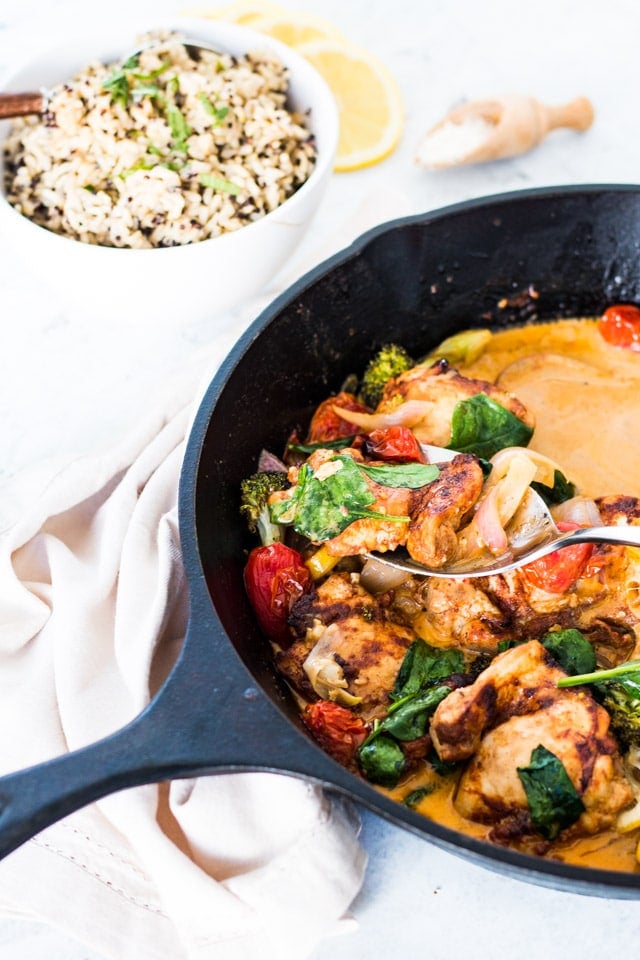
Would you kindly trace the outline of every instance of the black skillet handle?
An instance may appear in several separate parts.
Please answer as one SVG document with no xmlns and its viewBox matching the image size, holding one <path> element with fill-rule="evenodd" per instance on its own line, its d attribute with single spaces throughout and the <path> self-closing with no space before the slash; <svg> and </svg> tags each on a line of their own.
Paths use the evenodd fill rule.
<svg viewBox="0 0 640 960">
<path fill-rule="evenodd" d="M 29 768 L 0 777 L 0 859 L 47 826 L 91 802 L 118 790 L 146 783 L 212 773 L 270 770 L 321 780 L 328 775 L 323 768 L 336 766 L 257 689 L 252 677 L 225 636 L 209 622 L 192 618 L 181 656 L 168 679 L 150 705 L 128 725 L 97 743 Z M 215 663 L 215 672 L 202 664 Z"/>
</svg>

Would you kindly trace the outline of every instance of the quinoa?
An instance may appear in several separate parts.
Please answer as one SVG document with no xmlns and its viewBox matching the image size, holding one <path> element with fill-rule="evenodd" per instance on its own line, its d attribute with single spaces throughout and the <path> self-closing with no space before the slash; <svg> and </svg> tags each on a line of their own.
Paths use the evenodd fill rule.
<svg viewBox="0 0 640 960">
<path fill-rule="evenodd" d="M 51 92 L 45 114 L 15 121 L 4 146 L 6 187 L 9 202 L 21 213 L 49 230 L 92 244 L 136 248 L 164 247 L 187 244 L 235 230 L 272 212 L 306 181 L 315 165 L 315 142 L 304 117 L 287 110 L 288 70 L 272 52 L 251 52 L 239 57 L 204 50 L 192 55 L 176 35 L 168 35 L 130 59 L 109 65 L 94 63 Z"/>
</svg>

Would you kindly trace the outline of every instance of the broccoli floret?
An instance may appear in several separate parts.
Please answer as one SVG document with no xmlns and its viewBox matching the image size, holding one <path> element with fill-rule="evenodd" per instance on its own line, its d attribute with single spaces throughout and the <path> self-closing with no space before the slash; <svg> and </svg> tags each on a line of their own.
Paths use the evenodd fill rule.
<svg viewBox="0 0 640 960">
<path fill-rule="evenodd" d="M 640 745 L 640 660 L 632 660 L 609 669 L 598 670 L 593 672 L 564 678 L 557 682 L 559 688 L 591 683 L 594 687 L 594 695 L 610 715 L 612 731 L 624 748 L 634 745 Z"/>
<path fill-rule="evenodd" d="M 416 365 L 404 347 L 391 343 L 383 346 L 369 363 L 364 372 L 360 387 L 360 396 L 364 403 L 370 407 L 375 408 L 380 401 L 384 388 L 388 381 Z"/>
<path fill-rule="evenodd" d="M 267 545 L 282 540 L 284 535 L 284 527 L 271 521 L 268 505 L 268 499 L 271 493 L 288 488 L 289 484 L 286 473 L 280 472 L 258 472 L 241 481 L 240 487 L 241 497 L 240 511 L 244 514 L 250 531 L 259 535 L 262 545 Z"/>
<path fill-rule="evenodd" d="M 636 672 L 635 676 L 631 675 L 614 681 L 604 682 L 598 685 L 599 698 L 602 705 L 609 713 L 611 720 L 611 729 L 623 747 L 627 747 L 640 745 L 640 672 Z"/>
</svg>

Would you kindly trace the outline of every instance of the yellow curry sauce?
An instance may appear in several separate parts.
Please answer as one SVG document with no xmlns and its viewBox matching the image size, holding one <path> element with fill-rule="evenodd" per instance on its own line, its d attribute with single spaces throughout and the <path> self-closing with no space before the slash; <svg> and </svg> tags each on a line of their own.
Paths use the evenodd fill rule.
<svg viewBox="0 0 640 960">
<path fill-rule="evenodd" d="M 581 493 L 592 496 L 626 494 L 640 497 L 640 354 L 604 343 L 593 320 L 567 320 L 497 332 L 482 355 L 471 364 L 457 366 L 465 375 L 493 381 L 516 395 L 536 417 L 536 428 L 529 447 L 556 460 Z M 485 838 L 489 828 L 461 817 L 453 805 L 457 776 L 442 777 L 423 769 L 404 779 L 397 788 L 384 792 L 403 803 L 414 790 L 432 790 L 413 806 L 419 813 L 445 826 L 471 836 Z M 563 844 L 556 842 L 547 856 L 573 864 L 612 870 L 640 872 L 636 852 L 640 830 L 623 834 L 611 830 Z"/>
</svg>

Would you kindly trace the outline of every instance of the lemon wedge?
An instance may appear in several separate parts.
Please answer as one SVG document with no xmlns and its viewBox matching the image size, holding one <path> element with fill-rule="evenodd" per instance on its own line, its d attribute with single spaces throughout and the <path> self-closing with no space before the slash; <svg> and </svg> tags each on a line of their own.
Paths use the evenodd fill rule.
<svg viewBox="0 0 640 960">
<path fill-rule="evenodd" d="M 251 22 L 251 28 L 257 31 L 268 35 L 291 47 L 298 47 L 302 44 L 314 41 L 324 40 L 342 44 L 346 42 L 345 38 L 333 24 L 323 18 L 313 15 L 301 13 L 290 15 L 284 14 L 257 18 Z"/>
<path fill-rule="evenodd" d="M 340 136 L 335 167 L 336 171 L 350 171 L 373 165 L 388 156 L 397 147 L 403 129 L 404 115 L 402 100 L 396 81 L 384 63 L 368 51 L 355 45 L 327 40 L 314 40 L 297 45 L 297 49 L 322 75 L 336 98 L 340 119 Z"/>
</svg>

